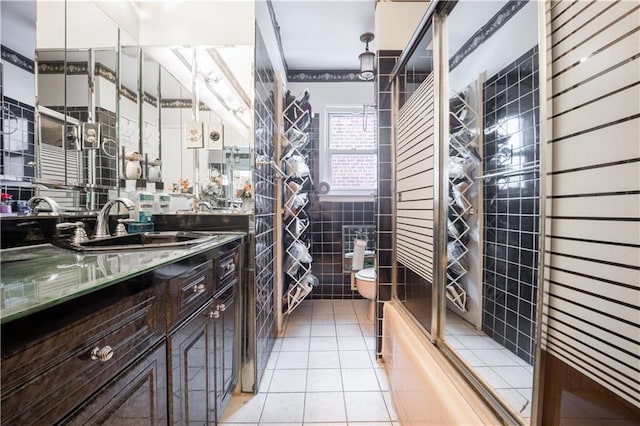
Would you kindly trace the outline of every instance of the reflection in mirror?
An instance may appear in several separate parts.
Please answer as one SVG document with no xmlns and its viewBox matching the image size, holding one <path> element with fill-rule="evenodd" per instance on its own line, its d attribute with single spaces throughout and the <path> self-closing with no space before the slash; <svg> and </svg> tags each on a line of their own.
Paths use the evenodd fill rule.
<svg viewBox="0 0 640 426">
<path fill-rule="evenodd" d="M 160 118 L 159 91 L 160 65 L 151 57 L 143 51 L 142 87 L 143 89 L 141 98 L 143 102 L 141 125 L 139 131 L 142 137 L 143 152 L 142 152 L 145 163 L 144 174 L 145 178 L 150 182 L 161 182 L 160 176 L 155 168 L 151 170 L 153 176 L 149 175 L 151 161 L 155 165 L 161 158 L 159 123 Z"/>
<path fill-rule="evenodd" d="M 227 63 L 234 48 L 212 48 L 198 47 L 194 50 L 201 54 L 197 59 L 198 70 L 194 83 L 192 69 L 194 49 L 151 48 L 144 51 L 161 64 L 160 83 L 160 115 L 161 153 L 163 159 L 172 159 L 174 167 L 163 169 L 163 180 L 167 188 L 175 194 L 186 192 L 188 196 L 195 195 L 213 208 L 228 208 L 234 205 L 240 205 L 240 199 L 235 196 L 236 190 L 251 180 L 251 151 L 248 136 L 248 127 L 251 115 L 248 114 L 250 101 L 243 96 L 245 85 L 250 86 L 250 79 L 239 84 L 239 79 L 250 70 L 250 59 L 244 57 L 252 50 L 240 47 L 235 62 Z M 203 139 L 200 149 L 186 148 L 186 123 L 195 120 L 193 87 L 197 88 L 199 101 L 197 113 L 199 123 L 202 127 Z M 175 196 L 172 200 L 179 204 L 179 208 L 189 208 L 191 203 L 177 200 Z M 188 181 L 187 187 L 181 188 L 177 183 Z M 214 72 L 214 57 L 218 67 Z M 246 59 L 243 63 L 239 58 Z"/>
<path fill-rule="evenodd" d="M 37 86 L 40 120 L 38 175 L 36 193 L 54 198 L 65 210 L 96 210 L 109 198 L 109 191 L 117 189 L 117 137 L 115 130 L 116 92 L 115 88 L 117 56 L 118 28 L 93 2 L 73 2 L 65 5 L 61 2 L 38 2 L 37 41 L 37 57 L 38 63 Z M 83 19 L 87 16 L 92 16 L 91 20 Z"/>
<path fill-rule="evenodd" d="M 140 136 L 140 115 L 138 87 L 139 83 L 139 71 L 140 65 L 139 56 L 140 48 L 137 46 L 121 46 L 120 65 L 120 85 L 119 114 L 118 121 L 119 121 L 121 156 L 133 152 L 141 153 L 142 147 Z M 132 175 L 128 176 L 123 175 L 122 178 L 132 179 L 141 178 L 141 173 L 136 177 Z"/>
<path fill-rule="evenodd" d="M 448 225 L 445 342 L 474 372 L 490 384 L 519 423 L 529 424 L 532 394 L 537 283 L 538 183 L 539 121 L 537 56 L 537 5 L 533 2 L 513 3 L 505 1 L 490 2 L 458 2 L 448 17 L 449 99 L 449 188 Z"/>
<path fill-rule="evenodd" d="M 376 244 L 377 238 L 375 225 L 343 225 L 342 230 L 343 258 L 343 272 L 348 273 L 352 272 L 353 266 L 354 253 L 356 248 L 356 240 L 362 240 L 367 242 L 364 248 L 363 268 L 375 267 L 376 251 Z"/>
</svg>

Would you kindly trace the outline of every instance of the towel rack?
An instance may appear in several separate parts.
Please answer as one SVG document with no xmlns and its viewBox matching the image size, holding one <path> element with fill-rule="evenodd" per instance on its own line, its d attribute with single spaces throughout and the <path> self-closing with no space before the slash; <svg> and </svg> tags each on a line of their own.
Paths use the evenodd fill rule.
<svg viewBox="0 0 640 426">
<path fill-rule="evenodd" d="M 539 163 L 535 163 L 518 169 L 512 170 L 506 170 L 498 172 L 491 173 L 475 177 L 476 181 L 477 180 L 492 178 L 497 177 L 503 177 L 522 174 L 526 172 L 535 170 L 539 168 Z"/>
</svg>

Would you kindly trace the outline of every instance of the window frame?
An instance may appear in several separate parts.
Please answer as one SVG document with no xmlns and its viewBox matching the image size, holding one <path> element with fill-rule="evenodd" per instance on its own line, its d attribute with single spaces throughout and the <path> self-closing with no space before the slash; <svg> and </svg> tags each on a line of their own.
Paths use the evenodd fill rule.
<svg viewBox="0 0 640 426">
<path fill-rule="evenodd" d="M 319 194 L 319 198 L 329 201 L 332 199 L 341 199 L 348 198 L 353 201 L 373 201 L 377 192 L 378 166 L 377 155 L 377 110 L 374 108 L 367 108 L 367 114 L 371 114 L 375 117 L 375 121 L 369 125 L 374 125 L 374 147 L 370 149 L 353 149 L 349 150 L 341 149 L 330 149 L 331 121 L 332 115 L 362 115 L 364 106 L 362 105 L 333 105 L 325 107 L 323 132 L 319 149 L 319 181 L 328 183 L 331 187 L 328 193 L 324 194 Z M 376 180 L 373 188 L 361 189 L 334 189 L 331 179 L 331 156 L 334 154 L 352 155 L 361 154 L 371 154 L 376 156 L 375 172 Z"/>
</svg>

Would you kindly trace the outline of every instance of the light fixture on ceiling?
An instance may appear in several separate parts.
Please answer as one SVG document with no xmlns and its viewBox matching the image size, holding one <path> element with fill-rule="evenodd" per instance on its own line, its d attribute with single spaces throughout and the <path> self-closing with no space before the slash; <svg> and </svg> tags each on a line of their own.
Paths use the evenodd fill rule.
<svg viewBox="0 0 640 426">
<path fill-rule="evenodd" d="M 374 68 L 374 62 L 375 54 L 369 51 L 369 44 L 374 38 L 374 34 L 370 32 L 366 32 L 360 36 L 360 41 L 366 43 L 365 51 L 361 53 L 358 57 L 360 62 L 360 72 L 359 77 L 363 80 L 371 80 L 375 77 Z"/>
</svg>

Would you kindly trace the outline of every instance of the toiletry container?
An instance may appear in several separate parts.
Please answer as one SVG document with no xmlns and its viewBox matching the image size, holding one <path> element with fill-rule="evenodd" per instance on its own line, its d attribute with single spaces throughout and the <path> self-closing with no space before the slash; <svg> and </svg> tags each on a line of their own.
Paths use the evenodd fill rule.
<svg viewBox="0 0 640 426">
<path fill-rule="evenodd" d="M 154 207 L 154 194 L 149 192 L 143 191 L 138 191 L 134 193 L 133 201 L 135 205 L 134 214 L 133 218 L 139 222 L 152 222 L 152 218 Z"/>
</svg>

